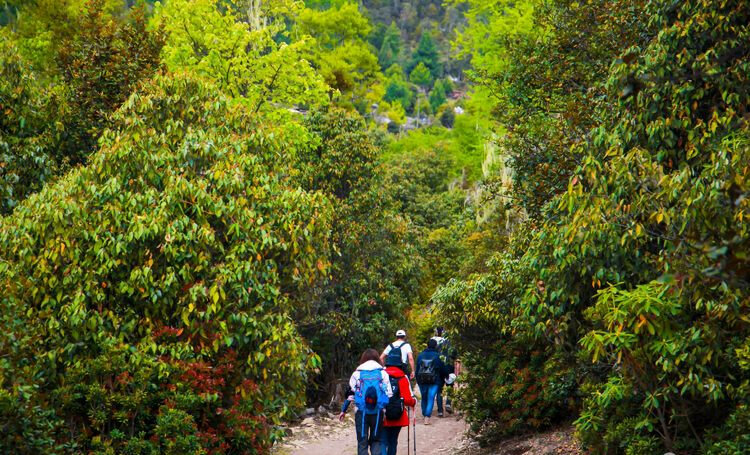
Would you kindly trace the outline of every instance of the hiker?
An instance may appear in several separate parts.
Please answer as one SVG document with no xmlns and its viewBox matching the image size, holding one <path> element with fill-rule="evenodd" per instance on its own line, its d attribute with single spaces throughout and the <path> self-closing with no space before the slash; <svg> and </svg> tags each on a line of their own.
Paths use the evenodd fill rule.
<svg viewBox="0 0 750 455">
<path fill-rule="evenodd" d="M 426 350 L 420 353 L 417 359 L 416 374 L 416 378 L 421 394 L 421 407 L 425 425 L 429 425 L 434 403 L 436 397 L 440 382 L 444 380 L 443 374 L 444 366 L 437 351 L 437 341 L 431 338 L 428 342 Z"/>
<path fill-rule="evenodd" d="M 411 385 L 403 369 L 403 364 L 399 358 L 388 356 L 386 359 L 386 371 L 390 377 L 390 383 L 392 392 L 393 392 L 388 404 L 385 409 L 385 442 L 387 449 L 386 455 L 396 455 L 397 451 L 398 439 L 401 429 L 409 426 L 409 414 L 407 408 L 416 406 L 416 400 L 412 394 Z"/>
<path fill-rule="evenodd" d="M 455 374 L 455 368 L 453 364 L 455 359 L 455 353 L 451 346 L 450 342 L 444 335 L 444 331 L 443 327 L 436 327 L 435 332 L 435 336 L 431 338 L 437 342 L 437 350 L 443 363 L 443 368 L 441 372 L 437 394 L 437 414 L 439 418 L 444 417 L 443 398 L 443 391 L 446 381 L 450 374 Z M 445 400 L 446 408 L 448 412 L 452 411 L 450 399 L 446 394 Z M 452 388 L 452 381 L 449 385 Z"/>
<path fill-rule="evenodd" d="M 357 455 L 382 455 L 383 445 L 382 441 L 383 429 L 384 409 L 392 394 L 390 383 L 390 378 L 380 362 L 378 352 L 374 349 L 370 348 L 365 350 L 360 359 L 360 364 L 350 378 L 349 383 L 350 392 L 342 407 L 339 420 L 343 421 L 349 404 L 353 401 L 357 408 L 355 415 L 355 427 L 358 444 Z"/>
<path fill-rule="evenodd" d="M 396 332 L 396 340 L 388 345 L 383 352 L 380 357 L 382 363 L 386 363 L 386 356 L 394 356 L 394 361 L 400 357 L 403 371 L 406 372 L 407 361 L 410 368 L 410 378 L 415 379 L 415 367 L 413 353 L 411 346 L 406 340 L 406 333 L 403 329 Z"/>
</svg>

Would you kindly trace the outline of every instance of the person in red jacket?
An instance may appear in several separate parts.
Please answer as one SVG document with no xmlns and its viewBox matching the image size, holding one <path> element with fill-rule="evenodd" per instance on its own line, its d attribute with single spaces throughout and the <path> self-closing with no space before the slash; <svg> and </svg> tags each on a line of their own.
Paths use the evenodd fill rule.
<svg viewBox="0 0 750 455">
<path fill-rule="evenodd" d="M 385 444 L 387 448 L 387 455 L 396 455 L 397 451 L 398 438 L 402 427 L 408 427 L 410 422 L 407 407 L 415 408 L 416 400 L 412 394 L 411 387 L 409 380 L 402 368 L 402 364 L 395 365 L 386 358 L 386 371 L 390 378 L 391 389 L 393 393 L 385 410 L 386 417 L 384 422 L 385 438 Z"/>
</svg>

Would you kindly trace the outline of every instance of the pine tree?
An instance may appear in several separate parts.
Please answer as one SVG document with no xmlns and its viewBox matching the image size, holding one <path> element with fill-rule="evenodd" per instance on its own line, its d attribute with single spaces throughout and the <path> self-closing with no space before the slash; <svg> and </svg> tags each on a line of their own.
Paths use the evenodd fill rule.
<svg viewBox="0 0 750 455">
<path fill-rule="evenodd" d="M 398 63 L 399 56 L 402 48 L 401 36 L 400 31 L 394 21 L 387 29 L 385 33 L 378 57 L 380 65 L 384 69 L 388 68 L 395 63 Z"/>
<path fill-rule="evenodd" d="M 439 53 L 434 41 L 430 34 L 424 33 L 421 37 L 418 46 L 413 55 L 410 70 L 422 63 L 428 68 L 433 78 L 437 78 L 441 76 L 442 72 L 442 66 L 439 60 Z"/>
</svg>

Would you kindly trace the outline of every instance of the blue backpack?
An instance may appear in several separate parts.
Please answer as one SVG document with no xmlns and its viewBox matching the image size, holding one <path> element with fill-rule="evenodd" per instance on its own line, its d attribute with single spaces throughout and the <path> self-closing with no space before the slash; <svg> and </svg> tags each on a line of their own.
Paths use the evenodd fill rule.
<svg viewBox="0 0 750 455">
<path fill-rule="evenodd" d="M 380 411 L 385 408 L 389 401 L 383 381 L 382 374 L 382 369 L 375 369 L 377 370 L 361 371 L 358 386 L 355 392 L 354 399 L 357 408 L 363 413 L 362 420 L 362 434 L 364 434 L 365 420 L 365 415 L 379 415 Z M 380 417 L 376 421 L 375 434 L 377 434 Z"/>
</svg>

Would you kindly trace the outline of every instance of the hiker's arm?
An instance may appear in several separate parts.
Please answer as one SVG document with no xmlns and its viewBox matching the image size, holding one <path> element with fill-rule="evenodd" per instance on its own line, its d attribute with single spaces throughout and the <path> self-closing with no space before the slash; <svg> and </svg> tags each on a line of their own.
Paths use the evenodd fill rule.
<svg viewBox="0 0 750 455">
<path fill-rule="evenodd" d="M 353 400 L 354 390 L 350 387 L 348 387 L 345 397 L 344 403 L 342 404 L 341 411 L 339 415 L 339 420 L 342 421 L 344 420 L 348 408 Z"/>
<path fill-rule="evenodd" d="M 388 374 L 385 370 L 381 370 L 381 378 L 384 390 L 386 394 L 389 398 L 392 397 L 393 393 L 392 389 L 390 385 L 390 378 Z"/>
</svg>

